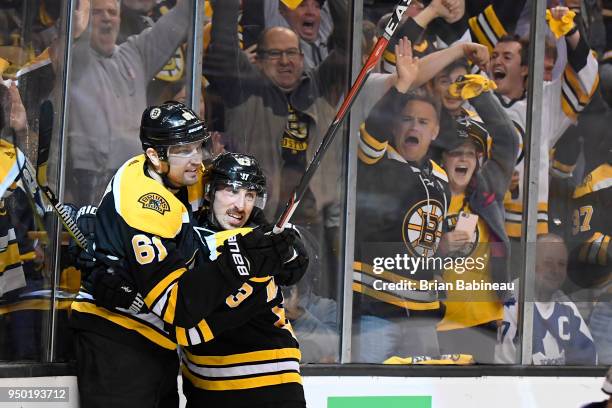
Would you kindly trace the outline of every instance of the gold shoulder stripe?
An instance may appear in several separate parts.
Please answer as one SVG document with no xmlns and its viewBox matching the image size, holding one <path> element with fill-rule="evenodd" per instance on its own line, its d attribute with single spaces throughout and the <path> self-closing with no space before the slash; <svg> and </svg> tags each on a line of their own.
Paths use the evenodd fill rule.
<svg viewBox="0 0 612 408">
<path fill-rule="evenodd" d="M 182 228 L 182 224 L 188 222 L 188 213 L 183 203 L 160 183 L 144 174 L 145 159 L 143 154 L 125 163 L 118 171 L 113 182 L 113 191 L 116 210 L 129 226 L 138 230 L 165 238 L 174 238 Z"/>
<path fill-rule="evenodd" d="M 612 165 L 606 163 L 601 165 L 587 175 L 581 184 L 574 190 L 573 198 L 579 198 L 596 191 L 602 190 L 612 186 Z"/>
</svg>

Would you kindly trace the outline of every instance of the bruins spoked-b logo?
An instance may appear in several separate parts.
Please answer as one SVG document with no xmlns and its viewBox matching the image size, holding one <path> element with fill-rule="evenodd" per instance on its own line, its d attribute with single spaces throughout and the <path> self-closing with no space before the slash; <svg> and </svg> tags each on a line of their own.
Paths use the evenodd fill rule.
<svg viewBox="0 0 612 408">
<path fill-rule="evenodd" d="M 439 201 L 433 199 L 420 201 L 407 211 L 403 221 L 402 230 L 402 234 L 404 243 L 409 252 L 414 256 L 433 256 L 436 250 L 442 234 L 442 230 L 444 215 L 443 207 Z"/>
<path fill-rule="evenodd" d="M 167 200 L 160 195 L 156 193 L 151 192 L 143 195 L 137 201 L 142 204 L 143 208 L 153 210 L 163 215 L 166 211 L 170 211 L 170 206 Z"/>
</svg>

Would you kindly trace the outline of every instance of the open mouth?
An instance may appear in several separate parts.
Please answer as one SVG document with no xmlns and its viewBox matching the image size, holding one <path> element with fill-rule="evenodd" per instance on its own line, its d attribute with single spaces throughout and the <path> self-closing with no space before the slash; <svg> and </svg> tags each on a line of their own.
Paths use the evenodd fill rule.
<svg viewBox="0 0 612 408">
<path fill-rule="evenodd" d="M 241 222 L 243 219 L 243 215 L 240 213 L 232 212 L 228 212 L 227 215 L 228 217 L 237 222 Z"/>
<path fill-rule="evenodd" d="M 493 70 L 493 79 L 496 81 L 503 80 L 506 76 L 506 72 L 504 71 L 500 68 L 497 68 Z"/>
<path fill-rule="evenodd" d="M 314 31 L 316 24 L 317 23 L 313 20 L 307 19 L 309 20 L 304 20 L 302 23 L 302 27 L 306 30 L 311 32 Z"/>
<path fill-rule="evenodd" d="M 403 142 L 404 145 L 418 145 L 419 143 L 419 139 L 414 136 L 409 136 L 405 138 Z"/>
<path fill-rule="evenodd" d="M 465 176 L 466 174 L 467 176 L 468 168 L 469 167 L 460 165 L 461 166 L 456 166 L 455 171 L 457 174 Z"/>
</svg>

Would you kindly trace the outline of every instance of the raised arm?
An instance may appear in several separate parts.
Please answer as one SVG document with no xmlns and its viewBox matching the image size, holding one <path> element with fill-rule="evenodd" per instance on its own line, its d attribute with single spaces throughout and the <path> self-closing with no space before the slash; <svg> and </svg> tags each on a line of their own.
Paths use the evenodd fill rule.
<svg viewBox="0 0 612 408">
<path fill-rule="evenodd" d="M 211 41 L 203 62 L 203 73 L 214 88 L 227 104 L 234 106 L 239 104 L 248 97 L 255 87 L 262 84 L 265 80 L 254 65 L 249 62 L 248 58 L 240 48 L 237 28 L 237 24 L 240 8 L 239 0 L 217 0 L 212 2 L 214 8 L 211 31 Z"/>
<path fill-rule="evenodd" d="M 368 165 L 376 164 L 386 153 L 389 141 L 393 139 L 393 125 L 400 117 L 406 103 L 410 96 L 408 92 L 413 86 L 413 82 L 418 75 L 420 67 L 416 60 L 412 57 L 412 50 L 410 41 L 405 37 L 395 46 L 395 56 L 397 63 L 397 74 L 393 76 L 395 80 L 394 84 L 380 100 L 375 105 L 360 130 L 359 150 L 358 155 L 361 162 Z"/>
<path fill-rule="evenodd" d="M 570 21 L 560 33 L 564 36 L 567 44 L 568 62 L 562 75 L 551 83 L 547 83 L 544 88 L 544 98 L 550 103 L 546 106 L 550 111 L 551 128 L 549 146 L 544 147 L 548 149 L 553 146 L 569 126 L 577 120 L 578 116 L 590 102 L 599 83 L 598 64 L 592 50 L 581 34 L 577 26 L 573 23 L 569 9 L 565 7 L 557 7 L 550 10 L 549 25 L 554 21 Z"/>
<path fill-rule="evenodd" d="M 140 54 L 145 70 L 147 81 L 153 78 L 167 62 L 180 44 L 186 40 L 189 24 L 189 6 L 191 2 L 187 0 L 178 0 L 176 6 L 163 16 L 150 28 L 145 30 L 137 35 L 129 37 L 127 41 L 119 46 L 119 50 L 127 50 L 134 49 Z"/>
<path fill-rule="evenodd" d="M 408 17 L 398 29 L 395 35 L 390 41 L 383 55 L 383 68 L 385 72 L 394 73 L 396 63 L 394 53 L 394 48 L 397 43 L 399 38 L 407 37 L 413 43 L 415 47 L 420 45 L 430 24 L 435 21 L 440 21 L 453 22 L 460 18 L 464 13 L 464 0 L 450 0 L 446 1 L 438 0 L 434 0 L 415 17 Z M 430 48 L 425 48 L 426 53 Z"/>
<path fill-rule="evenodd" d="M 500 105 L 498 99 L 489 91 L 469 100 L 470 104 L 475 108 L 479 115 L 483 119 L 486 129 L 488 130 L 493 142 L 491 148 L 490 156 L 481 169 L 480 174 L 485 184 L 486 191 L 493 191 L 497 199 L 501 201 L 509 186 L 513 171 L 516 157 L 518 153 L 519 143 L 516 130 L 512 122 L 508 117 L 504 110 Z"/>
</svg>

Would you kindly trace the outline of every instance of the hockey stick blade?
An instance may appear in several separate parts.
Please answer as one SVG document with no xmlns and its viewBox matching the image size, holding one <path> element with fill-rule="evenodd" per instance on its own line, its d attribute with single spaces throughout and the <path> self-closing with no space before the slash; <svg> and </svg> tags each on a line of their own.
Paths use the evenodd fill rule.
<svg viewBox="0 0 612 408">
<path fill-rule="evenodd" d="M 332 142 L 339 127 L 349 111 L 363 86 L 367 78 L 376 65 L 401 21 L 402 16 L 412 2 L 412 0 L 401 0 L 396 6 L 382 36 L 377 42 L 344 100 L 337 113 L 326 132 L 321 142 L 298 184 L 294 190 L 282 214 L 281 214 L 274 227 L 274 232 L 277 233 L 283 230 L 285 226 L 295 211 L 321 161 Z"/>
</svg>

